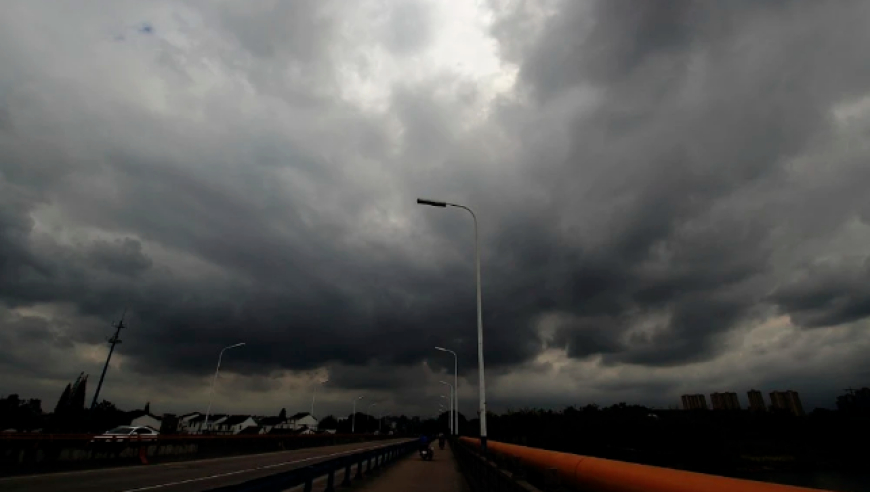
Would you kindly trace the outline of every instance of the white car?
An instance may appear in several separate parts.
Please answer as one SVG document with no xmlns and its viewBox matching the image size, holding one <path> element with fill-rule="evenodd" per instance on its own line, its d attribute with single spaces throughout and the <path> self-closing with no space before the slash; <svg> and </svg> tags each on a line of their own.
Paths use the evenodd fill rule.
<svg viewBox="0 0 870 492">
<path fill-rule="evenodd" d="M 104 433 L 93 437 L 92 442 L 102 442 L 125 441 L 131 440 L 134 441 L 140 440 L 144 441 L 149 440 L 156 440 L 159 432 L 149 427 L 143 426 L 119 426 Z"/>
</svg>

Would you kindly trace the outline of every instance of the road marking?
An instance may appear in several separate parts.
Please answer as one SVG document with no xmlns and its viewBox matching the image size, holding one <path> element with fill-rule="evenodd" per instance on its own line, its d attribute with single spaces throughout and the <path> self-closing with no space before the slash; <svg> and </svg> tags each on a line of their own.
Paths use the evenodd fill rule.
<svg viewBox="0 0 870 492">
<path fill-rule="evenodd" d="M 306 458 L 298 460 L 273 464 L 258 467 L 219 474 L 174 482 L 132 489 L 128 489 L 121 492 L 135 492 L 158 489 L 168 487 L 218 478 L 267 469 L 319 459 L 326 458 L 363 451 L 380 448 L 386 446 L 381 445 L 335 453 Z"/>
<path fill-rule="evenodd" d="M 291 450 L 277 451 L 212 458 L 205 458 L 197 460 L 187 460 L 164 463 L 153 464 L 149 464 L 147 468 L 152 469 L 158 467 L 175 467 L 182 468 L 186 465 L 200 463 L 249 458 L 254 458 L 269 455 L 273 456 L 310 450 L 315 448 L 301 448 Z M 142 465 L 123 465 L 121 466 L 116 466 L 64 472 L 50 472 L 38 474 L 4 477 L 0 478 L 0 482 L 8 481 L 32 479 L 57 477 L 60 476 L 86 474 L 104 472 L 124 472 L 138 468 Z M 320 446 L 323 448 L 333 446 Z M 401 439 L 395 439 L 395 441 L 401 441 Z M 357 451 L 364 449 L 354 449 Z M 343 446 L 340 444 L 334 446 Z"/>
</svg>

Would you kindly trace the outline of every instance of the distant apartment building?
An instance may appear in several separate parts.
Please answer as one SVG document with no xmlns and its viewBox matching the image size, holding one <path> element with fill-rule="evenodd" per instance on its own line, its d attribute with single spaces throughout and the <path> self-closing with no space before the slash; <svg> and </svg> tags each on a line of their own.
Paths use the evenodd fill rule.
<svg viewBox="0 0 870 492">
<path fill-rule="evenodd" d="M 763 394 L 758 390 L 753 389 L 749 391 L 748 390 L 749 408 L 752 411 L 758 411 L 762 412 L 766 410 L 766 405 L 763 396 Z"/>
<path fill-rule="evenodd" d="M 701 394 L 695 394 L 693 395 L 683 395 L 681 398 L 684 411 L 685 410 L 692 410 L 701 409 L 705 410 L 708 408 L 705 395 Z"/>
<path fill-rule="evenodd" d="M 771 407 L 773 409 L 785 410 L 796 416 L 801 416 L 805 415 L 802 406 L 798 393 L 791 390 L 785 391 L 775 391 L 770 393 Z"/>
<path fill-rule="evenodd" d="M 740 410 L 740 404 L 736 393 L 733 392 L 711 393 L 711 405 L 714 410 Z"/>
</svg>

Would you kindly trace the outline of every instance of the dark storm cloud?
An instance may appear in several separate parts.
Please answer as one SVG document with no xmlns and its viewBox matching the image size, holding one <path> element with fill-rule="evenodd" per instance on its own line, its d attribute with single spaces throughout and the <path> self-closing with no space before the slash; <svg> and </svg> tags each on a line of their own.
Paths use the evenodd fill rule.
<svg viewBox="0 0 870 492">
<path fill-rule="evenodd" d="M 243 277 L 214 279 L 212 283 L 195 283 L 175 277 L 170 271 L 141 271 L 151 263 L 136 241 L 96 242 L 79 250 L 50 243 L 37 247 L 27 241 L 33 225 L 25 209 L 5 228 L 22 241 L 14 250 L 44 252 L 46 256 L 33 258 L 34 269 L 19 261 L 1 285 L 6 301 L 17 306 L 60 299 L 77 304 L 83 314 L 114 318 L 121 307 L 131 306 L 124 353 L 133 357 L 132 365 L 144 371 L 208 371 L 221 347 L 244 340 L 253 356 L 238 364 L 248 373 L 267 372 L 278 368 L 311 369 L 333 360 L 349 364 L 412 364 L 428 357 L 436 344 L 453 344 L 470 361 L 476 348 L 470 337 L 474 316 L 472 270 L 443 269 L 435 281 L 426 273 L 408 269 L 399 276 L 389 266 L 390 259 L 361 261 L 352 252 L 337 247 L 317 228 L 295 223 L 297 237 L 275 235 L 256 211 L 233 208 L 247 204 L 212 195 L 213 190 L 178 175 L 170 179 L 154 167 L 151 174 L 139 174 L 126 199 L 159 214 L 121 219 L 124 224 L 149 239 L 183 247 Z M 470 302 L 458 303 L 444 293 L 467 291 Z M 212 224 L 196 223 L 197 208 L 212 210 L 202 218 L 219 221 Z M 155 192 L 150 183 L 186 191 L 180 194 Z M 90 217 L 99 222 L 105 210 L 87 208 Z M 134 283 L 110 274 L 140 274 Z M 512 344 L 506 339 L 501 353 L 510 358 Z M 243 223 L 234 222 L 239 217 L 260 217 Z M 90 265 L 105 271 L 100 275 L 86 269 Z M 175 220 L 155 220 L 162 213 Z M 493 338 L 492 347 L 500 348 L 499 337 Z M 116 208 L 113 220 L 126 210 Z M 233 243 L 227 240 L 226 231 L 232 232 Z M 302 206 L 288 202 L 286 209 Z M 316 270 L 304 268 L 305 264 L 316 265 Z M 303 240 L 296 249 L 287 249 Z"/>
<path fill-rule="evenodd" d="M 493 373 L 504 377 L 545 348 L 565 348 L 568 357 L 587 361 L 598 355 L 605 370 L 635 364 L 656 370 L 709 360 L 730 349 L 723 338 L 774 305 L 801 326 L 817 327 L 863 320 L 869 313 L 865 266 L 809 269 L 805 277 L 782 282 L 783 270 L 803 268 L 821 249 L 788 258 L 791 241 L 814 234 L 833 235 L 861 210 L 838 179 L 827 187 L 826 203 L 804 214 L 803 191 L 812 188 L 814 175 L 794 172 L 795 157 L 840 161 L 839 156 L 813 156 L 816 148 L 837 148 L 832 106 L 858 99 L 870 86 L 870 69 L 865 61 L 867 7 L 857 3 L 775 2 L 566 2 L 536 31 L 522 11 L 495 24 L 505 57 L 519 64 L 518 94 L 533 96 L 497 99 L 481 129 L 466 130 L 463 111 L 486 95 L 450 72 L 421 83 L 403 79 L 391 88 L 385 109 L 365 111 L 348 103 L 339 78 L 364 55 L 349 53 L 340 2 L 259 2 L 254 6 L 188 4 L 221 42 L 190 54 L 160 44 L 121 53 L 158 72 L 161 84 L 134 86 L 130 102 L 107 89 L 123 84 L 66 68 L 74 82 L 65 82 L 12 47 L 13 34 L 0 34 L 0 64 L 13 68 L 0 77 L 0 199 L 0 302 L 10 311 L 2 320 L 21 344 L 102 343 L 122 308 L 130 307 L 122 352 L 128 368 L 145 375 L 210 374 L 220 348 L 243 340 L 247 347 L 233 354 L 233 371 L 258 376 L 333 366 L 331 385 L 352 390 L 405 388 L 416 398 L 424 359 L 436 371 L 452 368 L 452 359 L 432 350 L 437 344 L 459 351 L 461 375 L 474 379 L 477 342 L 471 218 L 463 211 L 416 207 L 415 194 L 469 203 L 480 215 L 486 360 Z M 430 9 L 416 2 L 391 11 L 377 41 L 401 58 L 419 54 L 437 33 Z M 73 305 L 66 326 L 11 311 L 47 304 Z M 106 233 L 63 240 L 49 208 L 67 224 Z M 150 15 L 153 39 L 172 29 Z M 663 381 L 637 393 L 651 395 L 677 384 Z M 542 335 L 546 317 L 553 317 L 550 336 Z M 602 382 L 601 394 L 623 388 Z M 279 383 L 273 381 L 254 388 L 269 392 Z M 24 356 L 14 362 L 38 371 Z"/>
<path fill-rule="evenodd" d="M 868 12 L 855 4 L 827 5 L 786 2 L 758 6 L 753 3 L 712 4 L 697 2 L 639 3 L 635 2 L 564 2 L 561 15 L 553 16 L 521 65 L 521 79 L 541 104 L 554 104 L 574 87 L 598 88 L 603 97 L 593 103 L 593 110 L 573 120 L 568 157 L 532 167 L 529 174 L 553 190 L 553 203 L 537 219 L 549 215 L 563 222 L 579 218 L 586 223 L 569 233 L 581 246 L 568 255 L 552 234 L 528 249 L 528 257 L 514 264 L 511 273 L 519 276 L 541 271 L 532 296 L 512 298 L 539 301 L 511 307 L 518 314 L 550 309 L 582 317 L 580 321 L 563 326 L 557 338 L 573 355 L 608 354 L 607 360 L 645 364 L 676 364 L 707 358 L 722 350 L 715 337 L 752 315 L 763 298 L 771 252 L 769 237 L 779 219 L 765 213 L 762 196 L 752 196 L 751 216 L 740 212 L 733 197 L 745 189 L 770 187 L 788 180 L 786 163 L 829 134 L 831 105 L 858 95 L 870 87 L 870 75 L 854 39 L 867 39 L 861 26 Z M 655 335 L 625 338 L 630 326 L 654 314 L 666 314 L 667 320 Z M 844 307 L 853 320 L 863 318 L 860 298 Z M 505 250 L 522 251 L 522 245 L 501 240 Z M 843 29 L 831 37 L 825 34 L 832 23 Z M 540 225 L 515 228 L 539 234 Z M 597 323 L 598 331 L 584 327 L 586 323 Z M 549 273 L 557 280 L 541 281 Z"/>
<path fill-rule="evenodd" d="M 102 240 L 94 242 L 87 254 L 88 258 L 96 268 L 103 268 L 113 273 L 130 276 L 135 276 L 151 267 L 152 261 L 143 254 L 141 243 L 136 240 L 128 238 L 111 242 Z"/>
<path fill-rule="evenodd" d="M 833 265 L 829 264 L 811 265 L 793 280 L 778 288 L 771 296 L 771 300 L 779 307 L 781 311 L 790 315 L 793 323 L 809 328 L 814 328 L 839 325 L 870 317 L 870 259 L 864 258 L 862 262 L 845 262 Z"/>
<path fill-rule="evenodd" d="M 74 369 L 69 368 L 66 359 L 74 349 L 75 337 L 80 337 L 81 333 L 100 328 L 99 323 L 92 320 L 81 320 L 72 323 L 68 319 L 48 319 L 41 317 L 15 313 L 0 307 L 0 345 L 15 349 L 5 351 L 0 360 L 0 372 L 11 377 L 32 377 L 40 379 L 55 378 L 67 378 Z M 25 386 L 27 380 L 21 379 Z M 70 315 L 75 313 L 64 313 Z"/>
<path fill-rule="evenodd" d="M 522 73 L 531 83 L 539 96 L 544 97 L 581 83 L 612 84 L 624 83 L 635 72 L 656 61 L 668 63 L 667 56 L 671 54 L 679 55 L 692 48 L 693 35 L 708 26 L 699 25 L 700 16 L 692 14 L 712 8 L 690 0 L 677 0 L 655 3 L 641 3 L 619 0 L 612 2 L 597 2 L 592 9 L 587 2 L 564 2 L 560 14 L 554 17 L 545 29 L 542 40 L 525 60 Z M 582 27 L 589 24 L 585 20 L 593 23 L 591 31 L 584 34 Z"/>
</svg>

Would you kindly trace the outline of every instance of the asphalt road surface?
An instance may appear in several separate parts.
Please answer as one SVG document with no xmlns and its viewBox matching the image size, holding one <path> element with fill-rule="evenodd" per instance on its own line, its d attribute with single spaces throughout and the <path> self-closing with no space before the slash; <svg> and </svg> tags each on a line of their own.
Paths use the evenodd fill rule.
<svg viewBox="0 0 870 492">
<path fill-rule="evenodd" d="M 55 492 L 59 491 L 80 492 L 137 492 L 141 491 L 178 492 L 189 492 L 207 490 L 215 487 L 241 483 L 252 479 L 307 466 L 330 459 L 360 451 L 404 442 L 408 439 L 391 440 L 359 443 L 241 456 L 151 465 L 130 466 L 117 468 L 44 474 L 0 479 L 0 492 Z"/>
</svg>

